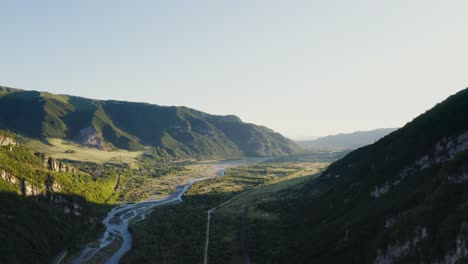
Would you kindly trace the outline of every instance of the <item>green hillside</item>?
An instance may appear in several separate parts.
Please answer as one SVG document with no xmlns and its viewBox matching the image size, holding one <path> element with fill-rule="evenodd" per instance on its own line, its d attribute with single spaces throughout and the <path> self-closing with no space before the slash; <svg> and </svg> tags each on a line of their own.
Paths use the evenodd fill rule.
<svg viewBox="0 0 468 264">
<path fill-rule="evenodd" d="M 233 116 L 214 116 L 184 107 L 166 107 L 142 103 L 92 100 L 78 97 L 0 87 L 0 208 L 0 237 L 5 243 L 0 249 L 0 263 L 48 263 L 63 250 L 73 252 L 84 247 L 84 243 L 91 241 L 102 231 L 101 219 L 113 203 L 126 191 L 140 197 L 138 186 L 169 174 L 183 165 L 172 163 L 173 158 L 192 160 L 196 158 L 233 158 L 243 156 L 279 156 L 294 153 L 298 148 L 293 142 L 267 128 L 245 123 Z M 173 188 L 174 181 L 164 188 Z"/>
<path fill-rule="evenodd" d="M 39 153 L 35 153 L 29 148 L 16 143 L 15 135 L 0 131 L 0 237 L 3 242 L 0 248 L 0 263 L 47 263 L 62 250 L 66 248 L 72 248 L 86 240 L 101 230 L 101 226 L 98 221 L 110 207 L 107 203 L 113 203 L 117 198 L 115 187 L 119 177 L 117 169 L 109 167 L 99 175 L 93 173 L 94 169 L 77 163 L 72 166 Z"/>
<path fill-rule="evenodd" d="M 297 152 L 297 146 L 294 142 L 267 128 L 242 122 L 239 118 L 232 116 L 215 116 L 184 107 L 170 107 L 139 103 L 95 100 L 78 97 L 0 87 L 0 128 L 12 131 L 27 137 L 38 139 L 58 138 L 74 141 L 82 145 L 103 149 L 111 149 L 142 150 L 146 146 L 155 147 L 158 154 L 180 157 L 217 157 L 228 158 L 242 156 L 273 156 L 291 154 Z"/>
<path fill-rule="evenodd" d="M 285 191 L 273 201 L 263 203 L 258 209 L 280 217 L 274 221 L 256 221 L 252 230 L 256 247 L 252 257 L 254 263 L 466 263 L 468 256 L 467 244 L 468 232 L 468 88 L 451 97 L 398 130 L 372 145 L 356 150 L 329 167 L 320 178 L 309 182 L 302 188 L 293 192 Z"/>
</svg>

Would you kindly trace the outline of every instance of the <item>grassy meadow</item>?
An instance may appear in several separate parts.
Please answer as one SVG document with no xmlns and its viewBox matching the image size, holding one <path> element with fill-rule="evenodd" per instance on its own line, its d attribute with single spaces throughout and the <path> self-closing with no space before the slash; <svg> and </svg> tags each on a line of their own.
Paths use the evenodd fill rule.
<svg viewBox="0 0 468 264">
<path fill-rule="evenodd" d="M 137 163 L 137 160 L 145 151 L 131 151 L 120 149 L 110 150 L 102 150 L 94 148 L 81 146 L 71 141 L 55 138 L 49 138 L 46 143 L 36 140 L 27 140 L 26 145 L 39 152 L 44 153 L 58 159 L 74 160 L 76 161 L 100 163 L 125 163 L 133 165 Z"/>
</svg>

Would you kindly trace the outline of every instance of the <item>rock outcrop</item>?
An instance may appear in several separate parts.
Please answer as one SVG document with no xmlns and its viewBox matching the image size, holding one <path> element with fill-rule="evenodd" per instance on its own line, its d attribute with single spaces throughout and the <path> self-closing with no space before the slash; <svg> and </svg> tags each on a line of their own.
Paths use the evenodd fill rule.
<svg viewBox="0 0 468 264">
<path fill-rule="evenodd" d="M 414 237 L 403 242 L 398 241 L 394 244 L 389 244 L 386 250 L 379 250 L 378 254 L 376 258 L 373 263 L 376 264 L 389 264 L 398 263 L 400 259 L 405 257 L 411 254 L 418 252 L 418 247 L 420 243 L 428 237 L 427 230 L 425 227 L 418 226 L 415 231 Z"/>
<path fill-rule="evenodd" d="M 55 178 L 53 176 L 49 175 L 46 179 L 45 182 L 45 188 L 46 192 L 51 193 L 60 192 L 62 189 L 61 185 L 55 182 Z"/>
<path fill-rule="evenodd" d="M 422 170 L 453 160 L 457 155 L 467 150 L 468 150 L 468 131 L 467 131 L 455 137 L 449 138 L 444 138 L 438 142 L 431 153 L 422 157 L 417 160 L 411 165 L 406 167 L 401 171 L 397 180 L 395 181 L 398 183 L 402 180 L 410 175 Z"/>
<path fill-rule="evenodd" d="M 21 194 L 24 196 L 34 196 L 44 194 L 44 189 L 35 185 L 23 179 L 22 179 L 18 182 L 20 182 L 20 186 Z"/>
<path fill-rule="evenodd" d="M 12 174 L 4 170 L 0 170 L 0 179 L 7 181 L 7 182 L 16 186 L 19 188 L 21 195 L 26 196 L 34 196 L 59 192 L 62 190 L 62 186 L 55 182 L 52 176 L 48 176 L 43 184 L 34 184 L 26 180 Z"/>
<path fill-rule="evenodd" d="M 91 127 L 87 127 L 87 128 L 82 129 L 79 131 L 78 142 L 82 145 L 91 147 L 95 147 L 101 149 L 103 148 L 103 141 L 100 134 L 99 133 L 95 128 Z"/>
<path fill-rule="evenodd" d="M 36 186 L 32 184 L 24 179 L 22 179 L 6 171 L 2 170 L 0 170 L 0 178 L 16 186 L 20 189 L 21 194 L 24 196 L 38 195 L 43 193 L 43 188 L 39 187 Z"/>
<path fill-rule="evenodd" d="M 63 195 L 57 194 L 59 195 L 54 195 L 50 196 L 50 203 L 52 203 L 54 207 L 55 207 L 59 209 L 65 214 L 72 214 L 76 216 L 80 216 L 82 215 L 83 207 L 80 201 L 72 197 L 68 197 Z"/>
<path fill-rule="evenodd" d="M 57 172 L 59 169 L 59 167 L 56 161 L 56 160 L 51 157 L 50 158 L 46 158 L 46 160 L 45 164 L 47 168 L 48 169 L 52 171 Z"/>
<path fill-rule="evenodd" d="M 438 264 L 453 264 L 460 263 L 462 262 L 458 262 L 464 258 L 468 257 L 468 250 L 467 246 L 468 234 L 468 225 L 467 223 L 463 223 L 461 227 L 461 231 L 457 237 L 456 238 L 455 245 L 456 245 L 454 249 L 447 252 L 443 259 L 439 262 L 435 262 Z"/>
<path fill-rule="evenodd" d="M 468 150 L 468 131 L 467 131 L 455 137 L 448 138 L 444 138 L 435 145 L 430 153 L 419 158 L 410 165 L 405 167 L 401 171 L 393 180 L 385 182 L 382 186 L 375 186 L 370 193 L 372 197 L 376 199 L 386 193 L 392 188 L 399 184 L 408 177 L 416 173 L 453 160 L 461 153 Z M 452 175 L 448 177 L 449 182 L 456 184 L 465 183 L 468 179 L 468 168 L 464 168 L 458 175 Z"/>
<path fill-rule="evenodd" d="M 54 172 L 65 172 L 76 173 L 79 171 L 78 170 L 64 162 L 58 160 L 51 157 L 47 157 L 42 155 L 42 158 L 44 162 L 44 167 Z"/>
<path fill-rule="evenodd" d="M 0 133 L 0 146 L 7 146 L 16 145 L 17 143 L 13 138 L 6 136 Z"/>
<path fill-rule="evenodd" d="M 3 170 L 0 170 L 0 178 L 12 184 L 17 185 L 19 184 L 19 179 L 15 176 L 10 173 L 7 172 Z"/>
</svg>

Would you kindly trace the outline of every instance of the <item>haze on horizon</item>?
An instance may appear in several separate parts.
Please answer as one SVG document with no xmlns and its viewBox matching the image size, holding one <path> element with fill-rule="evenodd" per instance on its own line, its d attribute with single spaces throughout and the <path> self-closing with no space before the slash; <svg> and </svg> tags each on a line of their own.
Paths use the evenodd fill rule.
<svg viewBox="0 0 468 264">
<path fill-rule="evenodd" d="M 244 0 L 234 1 L 80 1 L 75 3 L 59 1 L 31 1 L 2 1 L 0 54 L 2 58 L 0 85 L 101 99 L 111 99 L 146 102 L 164 105 L 183 105 L 213 114 L 236 114 L 245 121 L 267 126 L 292 138 L 324 135 L 386 127 L 399 127 L 452 94 L 468 86 L 467 74 L 468 48 L 468 1 L 418 1 L 373 1 L 369 0 L 277 1 Z"/>
</svg>

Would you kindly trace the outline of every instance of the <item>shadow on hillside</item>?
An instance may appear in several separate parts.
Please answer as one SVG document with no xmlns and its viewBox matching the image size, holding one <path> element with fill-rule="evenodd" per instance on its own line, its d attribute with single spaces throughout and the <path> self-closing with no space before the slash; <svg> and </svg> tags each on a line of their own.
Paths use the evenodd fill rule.
<svg viewBox="0 0 468 264">
<path fill-rule="evenodd" d="M 110 206 L 86 202 L 84 198 L 76 195 L 56 194 L 46 196 L 24 197 L 15 193 L 1 191 L 0 196 L 0 239 L 2 243 L 0 250 L 0 263 L 48 263 L 62 250 L 76 250 L 83 244 L 95 238 L 103 228 L 100 220 L 109 210 Z"/>
</svg>

